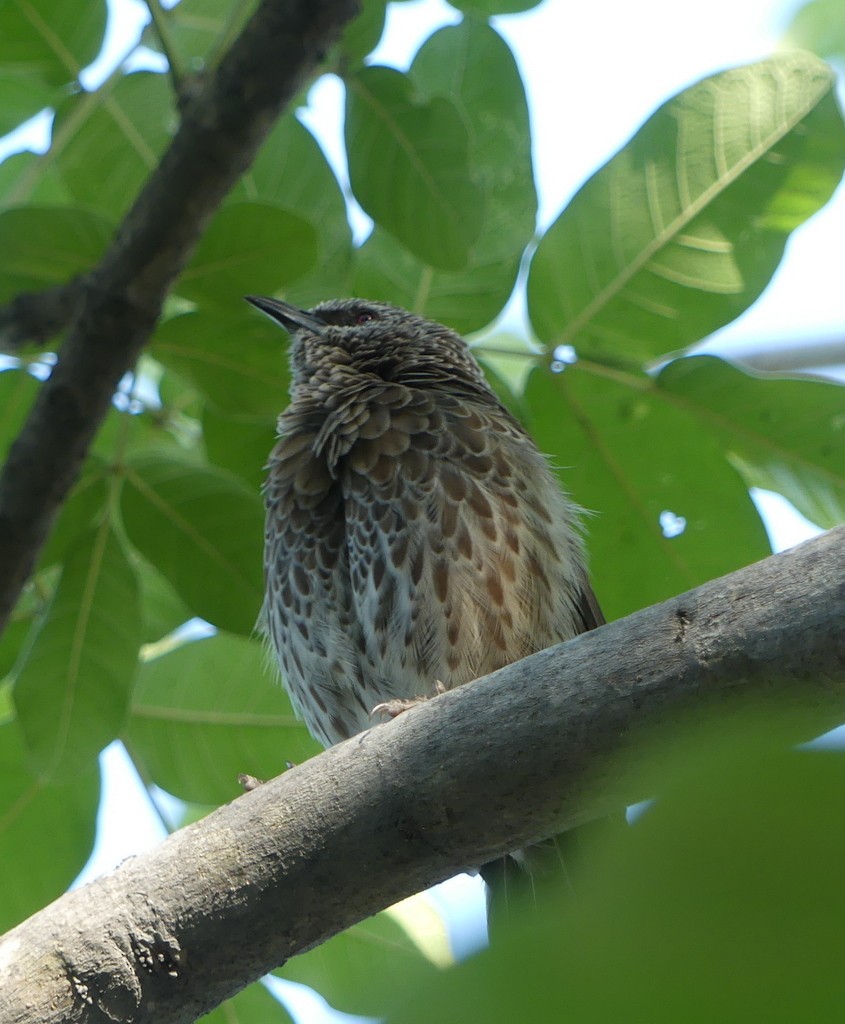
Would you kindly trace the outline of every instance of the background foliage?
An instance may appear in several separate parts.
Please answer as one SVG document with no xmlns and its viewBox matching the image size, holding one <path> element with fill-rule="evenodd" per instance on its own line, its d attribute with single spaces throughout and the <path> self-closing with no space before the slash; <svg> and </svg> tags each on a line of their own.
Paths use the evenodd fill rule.
<svg viewBox="0 0 845 1024">
<path fill-rule="evenodd" d="M 525 290 L 536 343 L 483 333 L 476 350 L 498 390 L 560 469 L 562 483 L 588 510 L 591 563 L 598 596 L 613 619 L 767 555 L 769 546 L 748 488 L 775 488 L 822 527 L 845 521 L 845 403 L 835 383 L 763 376 L 689 349 L 753 304 L 776 270 L 789 233 L 825 203 L 843 175 L 845 134 L 829 67 L 809 52 L 794 52 L 710 77 L 668 101 L 580 191 L 538 239 L 528 113 L 518 65 L 487 17 L 534 6 L 529 0 L 455 2 L 466 18 L 426 39 L 407 72 L 364 63 L 383 30 L 384 0 L 365 0 L 363 13 L 324 64 L 346 85 L 345 140 L 352 191 L 375 225 L 364 244 L 354 246 L 343 192 L 318 143 L 291 110 L 276 125 L 257 160 L 218 212 L 179 283 L 135 376 L 126 380 L 0 645 L 0 930 L 9 927 L 64 891 L 92 850 L 99 795 L 97 754 L 121 738 L 143 778 L 201 810 L 238 795 L 237 772 L 267 777 L 317 751 L 268 670 L 253 628 L 261 600 L 262 470 L 288 383 L 284 335 L 240 301 L 244 293 L 275 294 L 306 306 L 329 296 L 356 293 L 414 308 L 465 333 L 485 332 L 516 288 Z M 0 164 L 0 301 L 65 282 L 96 262 L 175 128 L 177 85 L 213 64 L 252 7 L 223 0 L 187 0 L 155 15 L 143 42 L 167 55 L 171 75 L 119 69 L 93 92 L 79 87 L 79 73 L 99 52 L 106 23 L 106 2 L 37 1 L 0 7 L 0 132 L 50 105 L 57 112 L 46 154 L 19 153 Z M 790 832 L 788 799 L 780 819 L 767 808 L 774 792 L 793 794 L 796 814 L 822 806 L 841 782 L 821 760 L 800 762 L 781 745 L 743 738 L 720 755 L 735 779 L 757 778 L 736 796 L 725 769 L 686 779 L 638 833 L 626 884 L 599 891 L 617 872 L 612 851 L 593 868 L 582 915 L 541 936 L 545 959 L 527 956 L 524 978 L 548 977 L 563 956 L 581 980 L 574 1008 L 601 967 L 618 917 L 684 932 L 702 914 L 713 937 L 735 927 L 735 906 L 702 907 L 692 889 L 726 877 L 708 852 L 709 881 L 699 876 L 707 847 L 689 849 L 715 820 L 721 832 L 742 822 L 755 858 Z M 346 1011 L 383 1014 L 397 992 L 431 992 L 438 955 L 394 913 L 367 922 L 287 966 L 283 974 L 313 984 Z M 50 357 L 29 350 L 0 372 L 0 443 L 5 449 L 17 433 Z M 513 961 L 494 951 L 450 978 L 440 1017 L 478 1017 L 461 1007 L 476 978 L 513 978 Z M 285 1011 L 256 987 L 208 1019 L 285 1020 Z M 827 878 L 840 828 L 819 865 L 805 860 L 800 907 L 823 897 L 812 878 Z M 836 21 L 830 7 L 816 0 L 795 23 L 804 45 L 820 47 L 819 18 Z M 690 1018 L 689 989 L 705 983 L 682 974 L 665 1019 Z M 214 626 L 215 635 L 190 640 L 178 628 L 196 617 Z M 561 999 L 557 988 L 526 985 L 516 1006 L 533 996 Z M 820 824 L 810 813 L 803 846 L 819 851 Z M 770 878 L 774 889 L 791 870 L 782 846 Z M 694 818 L 681 797 L 684 783 L 702 797 Z M 396 1020 L 432 1019 L 421 1000 Z M 760 936 L 753 929 L 736 941 L 739 959 Z M 483 1019 L 506 1019 L 502 994 Z M 712 971 L 728 969 L 714 937 Z M 731 883 L 753 876 L 751 853 Z M 632 992 L 635 959 L 618 991 Z"/>
</svg>

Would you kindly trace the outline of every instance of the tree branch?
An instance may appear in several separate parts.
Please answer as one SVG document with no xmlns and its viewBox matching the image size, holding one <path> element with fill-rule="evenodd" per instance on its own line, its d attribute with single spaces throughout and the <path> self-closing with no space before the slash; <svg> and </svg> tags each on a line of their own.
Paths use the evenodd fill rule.
<svg viewBox="0 0 845 1024">
<path fill-rule="evenodd" d="M 13 352 L 27 343 L 37 344 L 45 342 L 67 327 L 76 315 L 81 295 L 80 280 L 74 279 L 65 284 L 52 287 L 39 292 L 27 292 L 19 294 L 6 306 L 0 309 L 0 351 Z"/>
<path fill-rule="evenodd" d="M 676 714 L 716 703 L 726 710 L 747 704 L 747 697 L 790 699 L 812 735 L 840 722 L 845 699 L 845 535 L 845 526 L 808 543 L 532 657 L 419 706 L 388 725 L 377 727 L 312 759 L 177 833 L 149 853 L 129 860 L 112 874 L 62 898 L 0 939 L 0 969 L 4 978 L 0 1015 L 5 1024 L 131 1021 L 170 1024 L 191 1021 L 275 966 L 392 903 L 463 869 L 649 794 L 632 791 L 618 765 L 631 755 L 642 726 L 670 735 Z"/>
<path fill-rule="evenodd" d="M 214 211 L 249 164 L 280 111 L 290 101 L 359 6 L 357 0 L 264 0 L 201 91 L 186 102 L 179 130 L 127 216 L 100 265 L 81 281 L 78 311 L 52 374 L 42 389 L 0 476 L 0 630 L 9 616 L 57 510 L 75 480 L 89 446 L 123 374 L 133 366 L 158 317 L 168 288 L 183 268 Z"/>
</svg>

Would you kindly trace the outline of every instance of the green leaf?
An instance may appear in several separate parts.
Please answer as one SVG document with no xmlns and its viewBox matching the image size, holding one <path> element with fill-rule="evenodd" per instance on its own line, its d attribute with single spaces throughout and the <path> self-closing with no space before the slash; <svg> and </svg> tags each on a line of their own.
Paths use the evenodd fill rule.
<svg viewBox="0 0 845 1024">
<path fill-rule="evenodd" d="M 22 123 L 56 101 L 56 90 L 35 76 L 24 73 L 11 71 L 5 67 L 0 69 L 0 137 L 10 132 Z"/>
<path fill-rule="evenodd" d="M 221 470 L 201 467 L 185 458 L 161 454 L 136 454 L 126 461 L 126 483 L 122 491 L 121 506 L 128 537 L 141 553 L 172 585 L 192 613 L 226 630 L 251 635 L 258 617 L 263 594 L 262 573 L 263 551 L 263 511 L 261 499 L 237 478 Z"/>
<path fill-rule="evenodd" d="M 280 119 L 262 146 L 254 163 L 231 196 L 279 205 L 306 218 L 317 229 L 318 263 L 284 291 L 288 300 L 306 309 L 329 296 L 348 294 L 351 251 L 351 235 L 344 198 L 337 180 L 314 136 L 291 113 Z"/>
<path fill-rule="evenodd" d="M 593 372 L 577 363 L 559 374 L 537 369 L 530 375 L 525 395 L 531 416 L 530 429 L 540 448 L 561 471 L 562 483 L 578 504 L 595 513 L 585 521 L 592 580 L 607 617 L 615 618 L 665 599 L 770 554 L 765 531 L 741 477 L 727 459 L 721 441 L 690 412 L 667 398 L 646 378 Z"/>
<path fill-rule="evenodd" d="M 484 17 L 490 17 L 499 15 L 524 12 L 538 6 L 541 0 L 450 0 L 452 6 L 469 15 Z"/>
<path fill-rule="evenodd" d="M 7 302 L 20 292 L 42 289 L 51 285 L 64 283 L 77 274 L 87 270 L 99 260 L 111 238 L 112 229 L 108 222 L 98 214 L 78 207 L 50 207 L 30 206 L 25 208 L 11 209 L 0 213 L 0 302 Z"/>
<path fill-rule="evenodd" d="M 107 10 L 105 0 L 92 0 L 81 3 L 73 3 L 66 0 L 20 0 L 3 6 L 0 39 L 0 64 L 10 71 L 27 73 L 52 86 L 59 86 L 75 80 L 82 69 L 94 60 L 101 48 L 106 24 Z"/>
<path fill-rule="evenodd" d="M 18 434 L 38 392 L 40 386 L 37 380 L 24 369 L 10 368 L 0 372 L 0 454 L 5 462 L 5 455 L 9 447 Z"/>
<path fill-rule="evenodd" d="M 35 621 L 35 610 L 31 608 L 22 609 L 21 601 L 14 611 L 10 620 L 0 635 L 0 682 L 13 670 Z M 0 700 L 0 723 L 3 719 L 2 700 Z"/>
<path fill-rule="evenodd" d="M 206 231 L 177 286 L 178 293 L 186 298 L 208 305 L 231 307 L 241 303 L 245 294 L 273 294 L 301 276 L 314 265 L 317 254 L 317 235 L 310 222 L 292 212 L 264 203 L 232 203 L 221 208 Z"/>
<path fill-rule="evenodd" d="M 254 492 L 258 493 L 265 480 L 267 459 L 276 439 L 274 420 L 248 421 L 220 415 L 210 408 L 205 408 L 202 418 L 202 428 L 206 451 L 210 462 L 241 477 Z"/>
<path fill-rule="evenodd" d="M 274 973 L 283 978 L 310 986 L 318 991 L 332 1006 L 346 1013 L 382 1018 L 401 998 L 401 994 L 413 988 L 436 984 L 441 970 L 419 949 L 389 910 L 370 918 L 300 956 L 293 958 Z M 432 906 L 429 913 L 438 920 L 440 930 L 444 924 Z M 447 953 L 444 959 L 447 963 L 452 958 Z M 427 897 L 411 898 L 421 901 Z"/>
<path fill-rule="evenodd" d="M 140 637 L 140 612 L 136 579 L 117 538 L 105 524 L 78 541 L 64 564 L 58 587 L 16 677 L 13 694 L 20 724 L 34 764 L 43 780 L 71 777 L 88 768 L 103 747 L 118 735 L 125 717 L 135 673 Z"/>
<path fill-rule="evenodd" d="M 469 157 L 472 177 L 485 194 L 485 214 L 481 231 L 470 250 L 467 265 L 455 274 L 425 266 L 384 231 L 377 228 L 357 254 L 354 292 L 415 309 L 464 333 L 484 327 L 501 311 L 511 294 L 524 250 L 534 232 L 537 202 L 533 182 L 529 120 L 524 91 L 516 63 L 505 42 L 488 26 L 468 19 L 458 26 L 448 27 L 433 34 L 421 48 L 409 73 L 424 95 L 451 98 L 469 127 Z"/>
<path fill-rule="evenodd" d="M 192 383 L 209 401 L 219 413 L 254 420 L 260 418 L 272 423 L 287 400 L 289 381 L 285 349 L 287 335 L 263 316 L 250 308 L 240 298 L 227 313 L 202 311 L 175 317 L 163 324 L 156 333 L 151 351 L 154 357 Z M 266 461 L 266 452 L 259 465 Z"/>
<path fill-rule="evenodd" d="M 82 474 L 67 499 L 61 507 L 58 517 L 38 558 L 37 567 L 41 569 L 63 560 L 70 549 L 80 542 L 80 538 L 92 528 L 96 519 L 102 519 L 108 515 L 107 505 L 108 493 L 108 467 L 92 455 L 87 461 Z"/>
<path fill-rule="evenodd" d="M 155 783 L 181 799 L 199 803 L 216 804 L 234 798 L 240 791 L 239 772 L 266 779 L 283 772 L 286 761 L 301 762 L 320 750 L 296 717 L 260 642 L 223 633 L 209 638 L 191 642 L 142 664 L 125 738 L 134 758 L 143 764 L 145 772 Z"/>
<path fill-rule="evenodd" d="M 238 35 L 256 7 L 255 0 L 233 4 L 228 0 L 182 0 L 177 4 L 167 8 L 159 6 L 157 16 L 164 26 L 169 54 L 174 58 L 179 72 L 193 72 L 206 70 L 209 62 L 214 63 L 216 56 L 225 51 L 233 39 Z M 164 52 L 157 28 L 150 23 L 142 35 L 142 44 L 160 52 Z"/>
<path fill-rule="evenodd" d="M 174 589 L 160 573 L 147 563 L 139 559 L 139 564 L 136 569 L 141 586 L 141 598 L 143 621 L 142 643 L 146 644 L 156 642 L 167 636 L 190 619 L 191 613 Z"/>
<path fill-rule="evenodd" d="M 845 18 L 840 0 L 810 0 L 798 8 L 786 33 L 786 42 L 794 47 L 813 51 L 821 57 L 845 59 Z"/>
<path fill-rule="evenodd" d="M 550 345 L 573 344 L 581 355 L 620 356 L 639 361 L 690 344 L 738 316 L 759 296 L 779 263 L 788 234 L 829 199 L 845 167 L 845 128 L 834 98 L 832 70 L 810 54 L 790 54 L 709 77 L 663 105 L 619 153 L 587 182 L 539 243 L 528 279 L 529 314 L 538 336 Z"/>
<path fill-rule="evenodd" d="M 86 863 L 94 844 L 99 796 L 99 772 L 96 764 L 91 764 L 71 781 L 48 784 L 32 775 L 28 767 L 28 759 L 18 722 L 10 721 L 0 724 L 0 863 L 4 864 L 0 878 L 0 934 L 5 932 L 62 894 Z"/>
<path fill-rule="evenodd" d="M 386 0 L 363 0 L 360 12 L 345 28 L 339 45 L 343 61 L 349 66 L 361 65 L 365 58 L 378 44 L 384 31 L 386 8 Z"/>
<path fill-rule="evenodd" d="M 469 176 L 467 130 L 459 113 L 450 101 L 439 96 L 425 103 L 414 98 L 409 77 L 387 67 L 367 67 L 346 79 L 347 97 L 345 132 L 351 184 L 356 197 L 365 211 L 423 262 L 442 269 L 458 270 L 467 264 L 470 248 L 481 230 L 484 208 L 483 194 Z"/>
<path fill-rule="evenodd" d="M 838 384 L 812 380 L 786 380 L 773 375 L 750 375 L 714 357 L 702 356 L 675 360 L 667 365 L 657 379 L 657 387 L 676 402 L 698 416 L 702 427 L 720 438 L 727 454 L 749 485 L 771 489 L 784 495 L 808 518 L 825 529 L 845 522 L 845 389 Z"/>
<path fill-rule="evenodd" d="M 46 156 L 26 151 L 12 154 L 0 163 L 0 208 L 13 207 L 25 202 L 48 206 L 71 205 L 72 198 L 54 163 Z"/>
<path fill-rule="evenodd" d="M 199 1018 L 197 1024 L 293 1024 L 293 1020 L 286 1010 L 260 982 L 256 982 L 240 992 L 210 1013 Z"/>
<path fill-rule="evenodd" d="M 122 77 L 93 93 L 81 93 L 68 99 L 58 110 L 54 128 L 54 146 L 51 154 L 69 191 L 76 201 L 98 209 L 116 222 L 127 210 L 158 161 L 169 140 L 175 124 L 171 93 L 166 76 L 149 72 L 139 72 Z"/>
</svg>

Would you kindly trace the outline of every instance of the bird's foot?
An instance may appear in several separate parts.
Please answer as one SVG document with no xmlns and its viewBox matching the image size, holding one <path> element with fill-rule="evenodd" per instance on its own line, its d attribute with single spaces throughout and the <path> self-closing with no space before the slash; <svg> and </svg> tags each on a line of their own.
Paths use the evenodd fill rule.
<svg viewBox="0 0 845 1024">
<path fill-rule="evenodd" d="M 397 717 L 404 712 L 415 706 L 423 703 L 430 698 L 426 696 L 418 696 L 413 698 L 391 700 L 380 703 L 371 709 L 370 716 L 385 715 L 392 719 Z M 447 692 L 447 688 L 443 682 L 439 680 L 434 681 L 435 696 Z"/>
<path fill-rule="evenodd" d="M 249 792 L 263 785 L 265 781 L 246 773 L 240 773 L 238 776 L 238 782 L 243 788 L 245 792 Z M 286 760 L 285 763 L 286 771 L 296 767 L 295 763 Z"/>
<path fill-rule="evenodd" d="M 264 780 L 259 779 L 254 776 L 244 773 L 240 773 L 238 776 L 238 782 L 243 788 L 245 792 L 250 792 L 264 784 Z"/>
</svg>

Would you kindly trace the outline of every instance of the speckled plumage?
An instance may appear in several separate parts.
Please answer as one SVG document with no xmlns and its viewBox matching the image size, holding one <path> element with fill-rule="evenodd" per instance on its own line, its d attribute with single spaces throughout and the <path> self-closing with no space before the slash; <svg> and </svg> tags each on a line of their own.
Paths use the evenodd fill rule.
<svg viewBox="0 0 845 1024">
<path fill-rule="evenodd" d="M 597 625 L 602 619 L 586 577 L 575 509 L 529 436 L 495 396 L 463 340 L 453 331 L 414 314 L 384 304 L 354 299 L 325 302 L 306 313 L 271 299 L 250 300 L 292 332 L 292 402 L 279 418 L 279 440 L 270 457 L 266 491 L 264 627 L 295 707 L 315 737 L 328 746 L 371 726 L 372 707 L 384 701 L 434 695 L 437 681 L 450 689 Z"/>
</svg>

